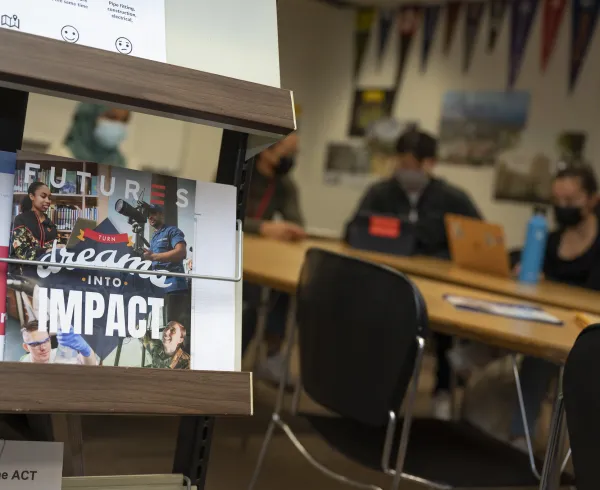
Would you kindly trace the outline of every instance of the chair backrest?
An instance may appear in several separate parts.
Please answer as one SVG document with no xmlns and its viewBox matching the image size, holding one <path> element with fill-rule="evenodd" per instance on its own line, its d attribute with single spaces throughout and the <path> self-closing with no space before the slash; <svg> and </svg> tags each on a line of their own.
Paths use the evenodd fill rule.
<svg viewBox="0 0 600 490">
<path fill-rule="evenodd" d="M 300 349 L 300 364 L 302 383 L 307 394 L 317 403 L 342 416 L 373 426 L 382 426 L 388 421 L 388 412 L 399 408 L 410 381 L 414 366 L 419 335 L 424 335 L 427 328 L 427 312 L 422 296 L 414 284 L 404 275 L 389 268 L 331 252 L 313 248 L 307 252 L 297 288 L 297 321 Z"/>
<path fill-rule="evenodd" d="M 596 376 L 600 376 L 600 323 L 588 327 L 580 333 L 568 357 L 565 367 L 563 379 L 563 392 L 567 423 L 577 486 L 577 490 L 597 490 L 600 486 L 600 473 L 598 469 L 598 454 L 600 454 L 600 384 Z"/>
</svg>

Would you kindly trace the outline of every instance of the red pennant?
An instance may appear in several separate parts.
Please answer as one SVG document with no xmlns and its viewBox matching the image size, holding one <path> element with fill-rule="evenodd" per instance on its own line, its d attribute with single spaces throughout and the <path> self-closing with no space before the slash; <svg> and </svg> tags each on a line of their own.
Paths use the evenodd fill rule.
<svg viewBox="0 0 600 490">
<path fill-rule="evenodd" d="M 546 70 L 548 64 L 554 48 L 564 13 L 565 13 L 567 1 L 565 0 L 544 0 L 543 20 L 542 29 L 541 67 L 542 71 Z"/>
<path fill-rule="evenodd" d="M 462 5 L 462 1 L 450 1 L 447 5 L 446 20 L 444 42 L 444 55 L 449 53 L 456 29 Z"/>
</svg>

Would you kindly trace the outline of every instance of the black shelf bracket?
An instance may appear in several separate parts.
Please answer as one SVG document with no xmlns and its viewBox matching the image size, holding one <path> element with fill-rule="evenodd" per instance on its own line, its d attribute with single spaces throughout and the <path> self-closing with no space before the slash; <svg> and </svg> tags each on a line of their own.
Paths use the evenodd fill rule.
<svg viewBox="0 0 600 490">
<path fill-rule="evenodd" d="M 214 417 L 182 417 L 180 421 L 178 438 L 173 468 L 173 473 L 182 473 L 191 480 L 192 484 L 197 486 L 198 490 L 204 490 L 209 461 L 210 451 L 215 422 Z M 247 134 L 229 130 L 223 130 L 216 180 L 217 183 L 237 186 L 237 219 L 244 221 L 247 199 L 247 193 L 250 183 L 255 158 L 245 159 L 248 140 Z"/>
</svg>

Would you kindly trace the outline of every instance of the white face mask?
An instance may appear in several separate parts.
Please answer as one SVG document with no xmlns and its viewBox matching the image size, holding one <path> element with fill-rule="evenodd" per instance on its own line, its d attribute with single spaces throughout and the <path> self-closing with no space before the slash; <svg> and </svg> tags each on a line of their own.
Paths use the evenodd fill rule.
<svg viewBox="0 0 600 490">
<path fill-rule="evenodd" d="M 105 119 L 99 119 L 94 130 L 94 137 L 101 146 L 107 149 L 116 149 L 122 141 L 127 137 L 127 128 L 126 124 L 120 121 L 116 121 Z"/>
</svg>

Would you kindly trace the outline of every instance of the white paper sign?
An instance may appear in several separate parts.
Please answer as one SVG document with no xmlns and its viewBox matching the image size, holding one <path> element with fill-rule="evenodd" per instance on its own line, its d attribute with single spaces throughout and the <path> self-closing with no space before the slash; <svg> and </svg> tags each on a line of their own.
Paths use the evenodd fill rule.
<svg viewBox="0 0 600 490">
<path fill-rule="evenodd" d="M 0 27 L 101 49 L 162 62 L 166 62 L 165 0 L 0 0 Z"/>
<path fill-rule="evenodd" d="M 5 441 L 0 438 L 0 489 L 5 490 L 62 490 L 63 443 L 53 442 L 35 442 Z"/>
</svg>

